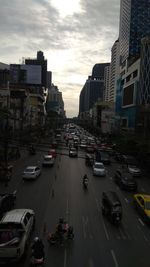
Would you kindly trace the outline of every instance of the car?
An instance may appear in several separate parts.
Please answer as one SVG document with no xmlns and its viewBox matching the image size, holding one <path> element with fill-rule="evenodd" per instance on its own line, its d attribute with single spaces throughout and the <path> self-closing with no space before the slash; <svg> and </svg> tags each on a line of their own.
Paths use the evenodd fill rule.
<svg viewBox="0 0 150 267">
<path fill-rule="evenodd" d="M 112 191 L 102 192 L 102 201 L 101 205 L 102 211 L 102 215 L 105 215 L 112 223 L 117 225 L 121 222 L 122 216 L 122 205 L 120 200 L 116 192 Z"/>
<path fill-rule="evenodd" d="M 0 194 L 0 218 L 2 217 L 4 213 L 10 210 L 14 207 L 16 199 L 16 193 L 17 191 L 12 192 L 14 193 L 8 193 Z"/>
<path fill-rule="evenodd" d="M 26 167 L 26 168 L 23 173 L 23 176 L 22 176 L 24 180 L 33 179 L 35 180 L 41 173 L 41 171 L 40 167 L 36 166 L 30 166 Z"/>
<path fill-rule="evenodd" d="M 55 159 L 57 155 L 57 154 L 55 149 L 51 149 L 48 151 L 48 155 L 52 155 Z"/>
<path fill-rule="evenodd" d="M 126 171 L 119 169 L 117 169 L 114 176 L 114 180 L 118 186 L 122 189 L 130 191 L 136 191 L 137 189 L 137 183 L 130 173 L 129 173 Z"/>
<path fill-rule="evenodd" d="M 93 175 L 98 176 L 106 176 L 106 171 L 103 163 L 101 162 L 95 162 L 93 166 Z"/>
<path fill-rule="evenodd" d="M 136 160 L 133 156 L 125 155 L 123 155 L 123 163 L 126 165 L 129 172 L 131 174 L 136 177 L 142 176 L 141 175 L 141 171 L 139 167 L 138 166 L 137 168 L 138 164 Z"/>
<path fill-rule="evenodd" d="M 134 200 L 134 205 L 137 210 L 144 220 L 146 222 L 150 223 L 150 195 L 146 194 L 134 194 L 133 198 Z"/>
<path fill-rule="evenodd" d="M 92 165 L 93 167 L 94 160 L 94 156 L 90 154 L 87 153 L 85 156 L 85 163 L 86 165 L 91 167 Z"/>
<path fill-rule="evenodd" d="M 78 155 L 77 149 L 73 147 L 70 147 L 69 152 L 69 157 L 77 157 Z"/>
<path fill-rule="evenodd" d="M 98 149 L 96 152 L 96 161 L 101 162 L 104 164 L 109 165 L 110 165 L 111 161 L 110 162 L 110 157 L 108 153 L 108 152 L 101 150 L 103 149 Z"/>
<path fill-rule="evenodd" d="M 0 261 L 5 262 L 9 262 L 13 261 L 15 262 L 19 261 L 26 252 L 26 250 L 29 244 L 29 241 L 31 233 L 34 227 L 35 221 L 35 214 L 33 210 L 29 209 L 13 209 L 13 210 L 6 212 L 2 218 L 0 222 Z"/>
<path fill-rule="evenodd" d="M 43 162 L 42 163 L 43 167 L 46 166 L 44 167 L 49 166 L 50 167 L 54 165 L 54 157 L 51 155 L 44 155 Z"/>
</svg>

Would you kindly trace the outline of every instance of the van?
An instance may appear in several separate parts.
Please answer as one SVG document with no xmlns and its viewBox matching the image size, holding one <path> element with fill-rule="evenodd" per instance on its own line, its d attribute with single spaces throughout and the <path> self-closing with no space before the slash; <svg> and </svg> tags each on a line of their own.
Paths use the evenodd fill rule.
<svg viewBox="0 0 150 267">
<path fill-rule="evenodd" d="M 122 216 L 122 206 L 118 196 L 116 192 L 112 191 L 102 192 L 102 214 L 108 218 L 111 222 L 113 224 L 117 225 L 121 222 Z"/>
</svg>

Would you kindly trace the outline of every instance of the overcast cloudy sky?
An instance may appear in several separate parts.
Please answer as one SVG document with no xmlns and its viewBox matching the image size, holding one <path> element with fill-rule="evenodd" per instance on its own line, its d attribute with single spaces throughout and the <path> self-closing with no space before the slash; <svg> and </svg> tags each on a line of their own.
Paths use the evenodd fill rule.
<svg viewBox="0 0 150 267">
<path fill-rule="evenodd" d="M 62 91 L 66 112 L 68 117 L 72 117 L 78 115 L 79 105 L 79 94 L 87 78 L 91 74 L 94 64 L 104 62 L 110 62 L 111 48 L 114 42 L 118 38 L 119 24 L 119 16 L 120 0 L 24 0 L 0 0 L 0 62 L 7 63 L 21 63 L 23 57 L 36 57 L 37 51 L 42 50 L 48 61 L 48 70 L 51 70 L 53 74 L 53 83 L 58 86 L 59 90 Z"/>
</svg>

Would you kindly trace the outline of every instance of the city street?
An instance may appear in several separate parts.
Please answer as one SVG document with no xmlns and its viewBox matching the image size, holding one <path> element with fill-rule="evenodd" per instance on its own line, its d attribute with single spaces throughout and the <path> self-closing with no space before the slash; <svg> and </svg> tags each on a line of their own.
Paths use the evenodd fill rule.
<svg viewBox="0 0 150 267">
<path fill-rule="evenodd" d="M 68 148 L 60 149 L 53 168 L 42 168 L 42 174 L 34 181 L 23 181 L 22 176 L 22 172 L 26 166 L 38 165 L 42 167 L 42 159 L 49 147 L 47 145 L 40 149 L 35 156 L 30 156 L 26 155 L 15 164 L 13 177 L 7 188 L 1 185 L 1 192 L 17 190 L 16 208 L 30 208 L 34 210 L 36 215 L 36 223 L 34 232 L 31 238 L 31 240 L 36 236 L 40 236 L 43 240 L 45 247 L 45 266 L 48 267 L 101 267 L 149 267 L 150 234 L 150 230 L 149 226 L 145 224 L 133 206 L 133 193 L 120 190 L 113 180 L 113 175 L 116 168 L 119 164 L 112 158 L 112 164 L 106 167 L 107 173 L 106 177 L 95 177 L 92 173 L 92 168 L 86 166 L 84 158 L 85 154 L 84 150 L 79 150 L 78 158 L 72 158 L 68 157 Z M 123 208 L 123 216 L 121 225 L 117 227 L 113 225 L 102 215 L 101 208 L 101 200 L 102 192 L 106 190 L 111 190 L 116 191 L 120 198 Z M 62 246 L 54 245 L 50 245 L 47 240 L 48 232 L 53 233 L 60 216 L 64 217 L 74 229 L 75 238 Z M 135 178 L 138 183 L 138 192 L 150 193 L 150 182 L 146 176 L 139 178 Z M 31 251 L 29 245 L 26 257 L 17 265 L 13 266 L 20 266 L 24 267 L 29 266 Z M 87 190 L 83 190 L 82 177 L 86 173 L 89 178 L 89 185 Z"/>
</svg>

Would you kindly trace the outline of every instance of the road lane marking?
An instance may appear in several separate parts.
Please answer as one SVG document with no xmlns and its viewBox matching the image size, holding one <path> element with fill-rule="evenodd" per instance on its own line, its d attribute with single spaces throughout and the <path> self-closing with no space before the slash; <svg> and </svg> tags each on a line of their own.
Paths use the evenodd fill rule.
<svg viewBox="0 0 150 267">
<path fill-rule="evenodd" d="M 86 234 L 86 227 L 88 223 L 88 217 L 86 217 L 82 216 L 83 230 L 84 239 L 86 239 L 87 235 Z"/>
<path fill-rule="evenodd" d="M 149 241 L 145 235 L 144 236 L 145 241 L 149 242 L 147 241 Z"/>
<path fill-rule="evenodd" d="M 65 249 L 64 254 L 64 265 L 62 266 L 66 267 L 67 265 L 67 249 Z"/>
<path fill-rule="evenodd" d="M 119 228 L 120 233 L 122 238 L 125 240 L 126 238 L 125 234 L 123 233 L 122 229 Z"/>
<path fill-rule="evenodd" d="M 140 225 L 145 226 L 144 222 L 140 219 L 142 218 L 138 218 L 138 221 L 142 224 Z"/>
<path fill-rule="evenodd" d="M 102 220 L 103 224 L 103 226 L 107 240 L 109 240 L 109 236 L 106 226 L 104 222 L 104 220 Z"/>
<path fill-rule="evenodd" d="M 124 198 L 126 203 L 129 203 L 129 200 L 126 198 Z"/>
<path fill-rule="evenodd" d="M 100 211 L 100 207 L 99 202 L 97 198 L 95 198 L 97 209 L 99 213 Z"/>
<path fill-rule="evenodd" d="M 69 218 L 69 200 L 67 198 L 66 209 L 66 219 L 68 222 Z"/>
<path fill-rule="evenodd" d="M 111 254 L 115 264 L 115 267 L 119 267 L 115 254 L 113 250 L 111 250 Z"/>
</svg>

